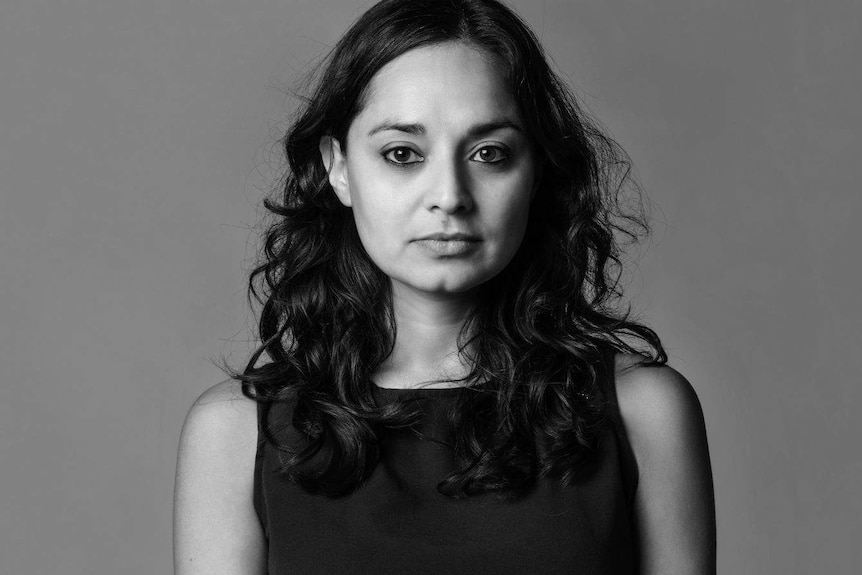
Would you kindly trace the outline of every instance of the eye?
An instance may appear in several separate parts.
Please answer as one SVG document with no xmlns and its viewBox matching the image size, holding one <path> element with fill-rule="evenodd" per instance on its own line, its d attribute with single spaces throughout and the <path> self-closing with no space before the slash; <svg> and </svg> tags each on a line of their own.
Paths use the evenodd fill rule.
<svg viewBox="0 0 862 575">
<path fill-rule="evenodd" d="M 391 148 L 383 153 L 384 159 L 390 163 L 399 166 L 407 166 L 418 163 L 423 162 L 424 158 L 408 147 L 401 146 L 399 147 Z"/>
<path fill-rule="evenodd" d="M 476 151 L 470 159 L 482 163 L 496 164 L 508 160 L 509 157 L 503 148 L 496 146 L 485 146 Z"/>
</svg>

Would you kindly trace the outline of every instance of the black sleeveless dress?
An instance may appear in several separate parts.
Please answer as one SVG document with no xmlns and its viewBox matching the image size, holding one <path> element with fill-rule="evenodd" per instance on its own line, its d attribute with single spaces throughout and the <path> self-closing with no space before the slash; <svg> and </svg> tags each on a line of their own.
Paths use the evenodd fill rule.
<svg viewBox="0 0 862 575">
<path fill-rule="evenodd" d="M 268 567 L 270 575 L 318 573 L 351 574 L 506 574 L 511 573 L 624 574 L 635 573 L 637 560 L 632 517 L 633 498 L 637 479 L 633 456 L 618 419 L 606 429 L 600 444 L 602 452 L 585 476 L 566 488 L 559 488 L 549 482 L 540 482 L 529 494 L 510 502 L 488 494 L 455 500 L 439 493 L 435 486 L 456 467 L 443 410 L 462 389 L 403 390 L 375 388 L 377 402 L 408 398 L 419 403 L 423 417 L 418 434 L 409 431 L 387 434 L 383 456 L 367 483 L 348 497 L 334 499 L 309 494 L 280 474 L 279 453 L 268 443 L 260 441 L 255 466 L 254 504 L 268 541 Z M 290 406 L 274 405 L 268 421 L 290 421 Z M 609 395 L 615 399 L 612 381 Z"/>
</svg>

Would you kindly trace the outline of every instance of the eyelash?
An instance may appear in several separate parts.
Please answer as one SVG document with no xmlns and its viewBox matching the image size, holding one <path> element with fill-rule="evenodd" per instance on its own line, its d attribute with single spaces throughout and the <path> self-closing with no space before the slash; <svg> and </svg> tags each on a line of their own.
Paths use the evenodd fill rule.
<svg viewBox="0 0 862 575">
<path fill-rule="evenodd" d="M 393 165 L 400 168 L 405 168 L 410 167 L 416 164 L 424 162 L 424 159 L 417 152 L 410 148 L 405 146 L 398 146 L 388 149 L 382 153 L 384 160 Z M 491 165 L 503 165 L 509 161 L 510 157 L 506 150 L 503 147 L 494 145 L 495 146 L 484 146 L 480 148 L 471 156 L 471 160 L 485 150 L 494 150 L 500 154 L 502 158 L 492 161 L 487 161 L 473 160 L 479 163 Z M 412 154 L 423 159 L 413 161 L 399 162 L 394 160 L 389 156 L 398 151 L 405 151 L 409 154 Z"/>
<path fill-rule="evenodd" d="M 400 168 L 409 167 L 415 164 L 423 162 L 424 158 L 420 160 L 411 162 L 398 162 L 389 158 L 393 153 L 399 151 L 405 151 L 409 154 L 413 154 L 420 157 L 418 153 L 411 149 L 405 146 L 398 146 L 385 151 L 382 155 L 385 160 L 389 163 Z"/>
<path fill-rule="evenodd" d="M 511 158 L 507 150 L 500 146 L 484 146 L 475 152 L 471 158 L 477 156 L 481 152 L 485 150 L 493 150 L 499 153 L 502 158 L 492 161 L 480 161 L 480 163 L 495 165 L 501 165 L 506 163 Z"/>
</svg>

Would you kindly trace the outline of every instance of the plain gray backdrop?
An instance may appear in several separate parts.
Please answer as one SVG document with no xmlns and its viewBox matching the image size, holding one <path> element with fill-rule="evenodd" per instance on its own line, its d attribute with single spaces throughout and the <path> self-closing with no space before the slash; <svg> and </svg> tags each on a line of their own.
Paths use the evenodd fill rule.
<svg viewBox="0 0 862 575">
<path fill-rule="evenodd" d="M 12 574 L 166 573 L 171 571 L 171 509 L 176 446 L 184 414 L 197 394 L 224 377 L 210 360 L 226 353 L 238 366 L 247 354 L 251 317 L 243 293 L 261 197 L 279 170 L 278 137 L 295 103 L 284 93 L 371 2 L 346 0 L 256 1 L 7 0 L 0 5 L 0 484 L 0 572 Z M 682 1 L 624 2 L 514 1 L 588 108 L 628 152 L 654 208 L 654 234 L 628 279 L 635 310 L 665 338 L 672 364 L 692 381 L 704 406 L 713 462 L 717 501 L 720 573 L 852 573 L 862 566 L 860 413 L 860 265 L 858 232 L 862 124 L 859 67 L 861 6 L 845 0 Z"/>
</svg>

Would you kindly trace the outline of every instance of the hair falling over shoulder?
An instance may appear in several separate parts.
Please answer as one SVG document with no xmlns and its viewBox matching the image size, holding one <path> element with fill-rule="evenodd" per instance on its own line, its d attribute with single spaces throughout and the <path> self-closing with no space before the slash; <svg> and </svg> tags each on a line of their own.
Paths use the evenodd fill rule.
<svg viewBox="0 0 862 575">
<path fill-rule="evenodd" d="M 663 364 L 667 357 L 657 334 L 620 310 L 621 243 L 636 240 L 648 231 L 638 187 L 629 177 L 629 162 L 624 152 L 589 121 L 563 83 L 550 68 L 536 37 L 512 11 L 494 0 L 384 0 L 370 9 L 348 30 L 324 62 L 314 90 L 283 141 L 288 170 L 277 196 L 264 202 L 273 219 L 264 239 L 260 264 L 250 274 L 249 297 L 260 304 L 259 335 L 262 343 L 243 371 L 232 375 L 243 383 L 244 394 L 262 403 L 266 437 L 283 453 L 284 472 L 307 490 L 335 497 L 349 494 L 367 479 L 378 462 L 380 441 L 389 429 L 409 427 L 417 415 L 407 404 L 376 405 L 370 377 L 392 351 L 395 331 L 389 280 L 370 260 L 360 243 L 350 210 L 341 205 L 330 186 L 317 144 L 324 135 L 344 141 L 350 123 L 362 106 L 365 86 L 382 66 L 411 49 L 440 42 L 463 41 L 498 57 L 541 159 L 541 180 L 531 207 L 526 236 L 516 256 L 500 274 L 482 286 L 479 301 L 461 332 L 459 348 L 473 370 L 462 382 L 471 388 L 451 416 L 456 430 L 455 451 L 463 467 L 440 482 L 438 489 L 452 498 L 484 492 L 521 493 L 541 477 L 567 484 L 577 475 L 580 463 L 596 450 L 600 433 L 612 415 L 607 388 L 614 351 L 642 354 L 644 364 Z M 269 409 L 275 402 L 291 402 L 295 441 L 283 441 L 270 432 Z"/>
</svg>

